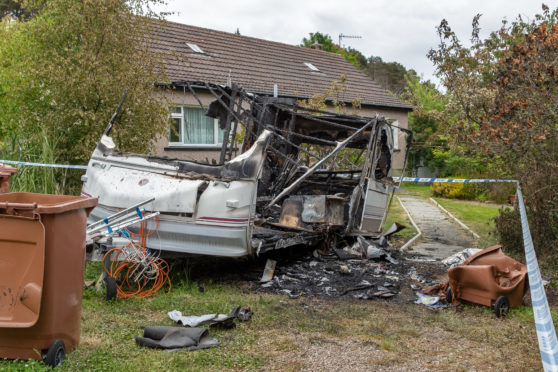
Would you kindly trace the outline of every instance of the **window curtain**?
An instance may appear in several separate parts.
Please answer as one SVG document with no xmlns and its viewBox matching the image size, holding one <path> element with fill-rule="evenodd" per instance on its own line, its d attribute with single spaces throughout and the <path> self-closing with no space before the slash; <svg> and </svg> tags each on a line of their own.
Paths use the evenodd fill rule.
<svg viewBox="0 0 558 372">
<path fill-rule="evenodd" d="M 184 124 L 184 128 L 183 139 L 185 144 L 209 144 L 213 145 L 215 143 L 214 136 L 214 119 L 206 116 L 204 110 L 200 108 L 193 108 L 185 107 L 184 115 L 189 127 L 189 132 L 186 127 L 186 121 Z"/>
</svg>

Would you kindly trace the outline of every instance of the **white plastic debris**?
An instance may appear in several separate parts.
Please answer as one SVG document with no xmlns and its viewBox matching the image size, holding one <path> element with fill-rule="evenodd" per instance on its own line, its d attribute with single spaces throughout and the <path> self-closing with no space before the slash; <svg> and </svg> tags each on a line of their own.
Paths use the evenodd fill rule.
<svg viewBox="0 0 558 372">
<path fill-rule="evenodd" d="M 198 316 L 183 316 L 181 312 L 177 310 L 174 310 L 168 313 L 169 318 L 178 323 L 180 323 L 185 326 L 193 327 L 197 327 L 201 325 L 211 325 L 225 322 L 233 318 L 229 316 L 224 314 L 206 314 Z"/>
<path fill-rule="evenodd" d="M 467 259 L 476 253 L 481 251 L 481 249 L 473 248 L 467 248 L 453 255 L 448 257 L 441 261 L 443 264 L 448 266 L 452 268 L 457 266 L 464 262 Z"/>
<path fill-rule="evenodd" d="M 272 280 L 274 275 L 275 267 L 277 262 L 275 260 L 269 259 L 268 259 L 265 266 L 264 271 L 260 280 L 260 282 L 268 282 Z"/>
<path fill-rule="evenodd" d="M 447 305 L 443 304 L 440 300 L 439 296 L 423 294 L 419 292 L 415 292 L 418 297 L 416 301 L 414 302 L 417 304 L 421 304 L 433 309 L 447 307 Z"/>
</svg>

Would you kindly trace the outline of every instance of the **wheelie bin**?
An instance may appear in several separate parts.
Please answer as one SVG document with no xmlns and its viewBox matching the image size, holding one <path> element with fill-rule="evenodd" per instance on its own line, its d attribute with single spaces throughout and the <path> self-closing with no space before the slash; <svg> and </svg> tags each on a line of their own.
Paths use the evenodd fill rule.
<svg viewBox="0 0 558 372">
<path fill-rule="evenodd" d="M 19 171 L 18 170 L 18 169 L 7 165 L 1 164 L 0 165 L 0 193 L 6 193 L 10 191 L 10 178 Z"/>
<path fill-rule="evenodd" d="M 61 364 L 67 352 L 71 352 L 79 344 L 81 320 L 81 307 L 83 287 L 85 251 L 86 219 L 91 210 L 97 205 L 97 198 L 26 193 L 0 193 L 0 358 L 45 360 L 48 365 L 55 366 Z"/>
<path fill-rule="evenodd" d="M 455 300 L 461 300 L 486 306 L 493 308 L 497 317 L 505 316 L 510 308 L 521 306 L 523 298 L 529 287 L 528 280 L 527 266 L 504 254 L 500 245 L 486 248 L 470 257 L 458 266 L 448 269 L 449 286 L 446 292 L 446 298 L 450 303 Z"/>
</svg>

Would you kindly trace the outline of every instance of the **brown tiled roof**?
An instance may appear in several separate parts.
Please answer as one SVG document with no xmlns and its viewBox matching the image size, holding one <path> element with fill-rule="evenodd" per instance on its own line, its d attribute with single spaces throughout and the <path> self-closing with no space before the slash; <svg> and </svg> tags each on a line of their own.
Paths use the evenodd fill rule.
<svg viewBox="0 0 558 372">
<path fill-rule="evenodd" d="M 254 38 L 171 22 L 157 22 L 152 29 L 152 47 L 163 54 L 166 78 L 172 82 L 183 81 L 204 81 L 220 84 L 226 84 L 230 73 L 231 81 L 241 86 L 249 92 L 272 94 L 274 84 L 278 85 L 279 95 L 288 96 L 310 97 L 318 93 L 324 93 L 334 80 L 338 81 L 343 73 L 347 75 L 345 102 L 359 98 L 362 104 L 397 108 L 410 110 L 411 106 L 394 97 L 370 78 L 338 54 Z M 196 44 L 204 53 L 195 53 L 186 43 Z M 312 63 L 320 72 L 311 71 L 304 63 Z"/>
</svg>

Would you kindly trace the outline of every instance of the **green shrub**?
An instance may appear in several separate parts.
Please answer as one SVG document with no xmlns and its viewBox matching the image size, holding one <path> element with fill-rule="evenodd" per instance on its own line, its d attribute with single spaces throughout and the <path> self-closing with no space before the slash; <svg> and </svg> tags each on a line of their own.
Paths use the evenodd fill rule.
<svg viewBox="0 0 558 372">
<path fill-rule="evenodd" d="M 485 184 L 479 183 L 441 183 L 437 182 L 432 184 L 430 188 L 434 196 L 437 196 L 452 199 L 487 201 L 491 201 L 502 204 L 509 202 L 509 197 L 515 193 L 515 184 L 511 183 L 489 183 Z"/>
<path fill-rule="evenodd" d="M 433 182 L 430 188 L 434 196 L 436 196 L 453 199 L 475 200 L 478 197 L 483 194 L 483 190 L 475 184 L 467 183 L 453 183 Z"/>
<path fill-rule="evenodd" d="M 516 256 L 521 256 L 523 251 L 523 240 L 520 217 L 517 210 L 507 208 L 507 209 L 501 208 L 499 216 L 494 218 L 498 239 L 504 250 Z"/>
<path fill-rule="evenodd" d="M 502 204 L 510 202 L 510 197 L 516 193 L 516 183 L 492 183 L 486 184 L 487 192 L 487 200 L 494 201 L 494 202 Z"/>
</svg>

